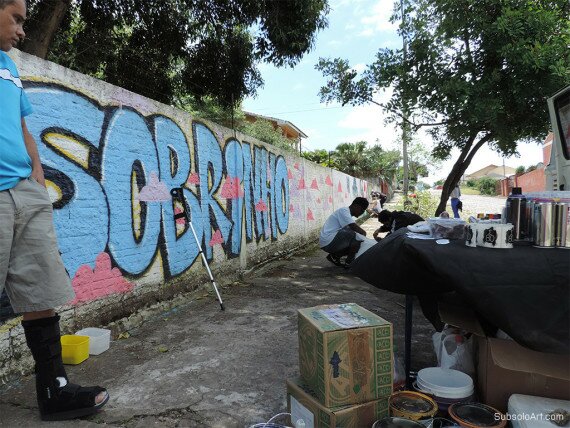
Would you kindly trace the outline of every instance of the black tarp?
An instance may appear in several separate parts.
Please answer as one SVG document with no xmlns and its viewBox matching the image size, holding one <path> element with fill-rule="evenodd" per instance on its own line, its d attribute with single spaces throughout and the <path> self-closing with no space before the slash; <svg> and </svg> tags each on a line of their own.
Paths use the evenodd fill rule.
<svg viewBox="0 0 570 428">
<path fill-rule="evenodd" d="M 570 249 L 541 249 L 530 246 L 517 246 L 512 249 L 495 249 L 479 247 L 467 247 L 463 241 L 452 240 L 446 245 L 437 244 L 434 240 L 420 240 L 407 238 L 405 227 L 388 236 L 355 260 L 351 268 L 353 273 L 365 281 L 379 288 L 403 294 L 432 296 L 451 291 L 457 292 L 474 310 L 483 322 L 497 327 L 504 331 L 520 344 L 536 351 L 569 354 L 570 350 Z"/>
</svg>

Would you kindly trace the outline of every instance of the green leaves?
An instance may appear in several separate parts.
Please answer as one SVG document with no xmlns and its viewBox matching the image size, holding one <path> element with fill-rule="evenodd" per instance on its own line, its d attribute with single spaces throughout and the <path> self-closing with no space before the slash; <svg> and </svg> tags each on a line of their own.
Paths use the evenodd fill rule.
<svg viewBox="0 0 570 428">
<path fill-rule="evenodd" d="M 225 108 L 235 107 L 244 96 L 254 95 L 263 82 L 257 68 L 259 62 L 268 62 L 277 66 L 294 65 L 311 49 L 317 32 L 327 26 L 328 0 L 187 0 L 63 0 L 67 13 L 61 23 L 41 18 L 56 0 L 28 0 L 31 31 L 29 35 L 32 40 L 30 46 L 46 43 L 46 34 L 56 36 L 49 46 L 48 59 L 81 72 L 92 75 L 159 101 L 170 104 L 189 95 L 199 101 L 205 98 L 215 99 Z M 60 27 L 54 33 L 54 25 Z"/>
<path fill-rule="evenodd" d="M 310 161 L 321 164 L 323 166 L 329 166 L 350 175 L 361 178 L 367 178 L 374 177 L 379 178 L 389 183 L 393 181 L 397 174 L 401 157 L 399 152 L 395 150 L 386 151 L 378 144 L 368 148 L 366 141 L 361 141 L 354 143 L 343 143 L 338 145 L 335 150 L 329 153 L 325 150 L 319 150 L 303 152 L 302 156 Z"/>
</svg>

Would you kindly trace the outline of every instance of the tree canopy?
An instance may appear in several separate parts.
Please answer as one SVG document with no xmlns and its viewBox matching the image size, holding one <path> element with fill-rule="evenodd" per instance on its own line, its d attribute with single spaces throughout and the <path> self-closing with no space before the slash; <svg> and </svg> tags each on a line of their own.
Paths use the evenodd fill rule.
<svg viewBox="0 0 570 428">
<path fill-rule="evenodd" d="M 355 143 L 342 143 L 338 145 L 334 151 L 328 152 L 323 149 L 319 149 L 312 151 L 306 151 L 302 153 L 302 157 L 323 166 L 331 167 L 350 175 L 360 178 L 377 178 L 389 184 L 394 182 L 397 176 L 399 164 L 401 159 L 399 152 L 395 150 L 385 150 L 378 144 L 368 147 L 366 141 L 360 141 Z"/>
<path fill-rule="evenodd" d="M 312 48 L 317 32 L 327 26 L 328 0 L 234 0 L 230 2 L 222 0 L 28 0 L 29 20 L 26 29 L 27 37 L 22 46 L 24 51 L 96 77 L 165 103 L 176 104 L 189 94 L 197 101 L 210 97 L 225 107 L 236 106 L 243 97 L 254 95 L 263 82 L 257 68 L 257 63 L 266 62 L 279 66 L 293 66 Z"/>
<path fill-rule="evenodd" d="M 434 155 L 440 159 L 449 158 L 454 147 L 460 149 L 460 154 L 445 182 L 437 214 L 444 210 L 450 192 L 468 167 L 478 149 L 486 143 L 506 157 L 517 153 L 517 141 L 539 139 L 547 133 L 549 126 L 546 98 L 570 83 L 570 2 L 563 0 L 407 0 L 403 23 L 400 28 L 407 41 L 407 50 L 380 49 L 373 62 L 361 76 L 343 59 L 321 59 L 317 67 L 329 80 L 320 92 L 322 100 L 353 104 L 373 102 L 376 91 L 393 88 L 393 97 L 383 106 L 393 121 L 402 121 L 407 111 L 409 124 L 416 130 L 423 126 L 428 127 L 435 144 Z M 393 17 L 394 21 L 401 20 L 399 5 Z"/>
</svg>

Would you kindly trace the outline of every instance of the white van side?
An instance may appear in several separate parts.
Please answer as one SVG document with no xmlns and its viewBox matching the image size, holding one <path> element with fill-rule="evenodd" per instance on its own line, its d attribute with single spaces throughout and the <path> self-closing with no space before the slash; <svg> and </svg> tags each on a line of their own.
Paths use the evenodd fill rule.
<svg viewBox="0 0 570 428">
<path fill-rule="evenodd" d="M 552 146 L 550 162 L 545 171 L 546 179 L 546 191 L 570 191 L 570 86 L 566 87 L 547 100 L 553 130 L 554 138 L 552 142 Z"/>
</svg>

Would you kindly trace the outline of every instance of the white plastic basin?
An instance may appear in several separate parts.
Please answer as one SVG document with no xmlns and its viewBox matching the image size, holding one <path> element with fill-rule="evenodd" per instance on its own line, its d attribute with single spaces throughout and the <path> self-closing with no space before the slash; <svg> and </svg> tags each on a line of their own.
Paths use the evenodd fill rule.
<svg viewBox="0 0 570 428">
<path fill-rule="evenodd" d="M 109 349 L 110 345 L 110 330 L 106 329 L 96 328 L 86 328 L 76 332 L 75 334 L 83 336 L 89 336 L 89 355 L 98 355 L 105 351 Z"/>
</svg>

